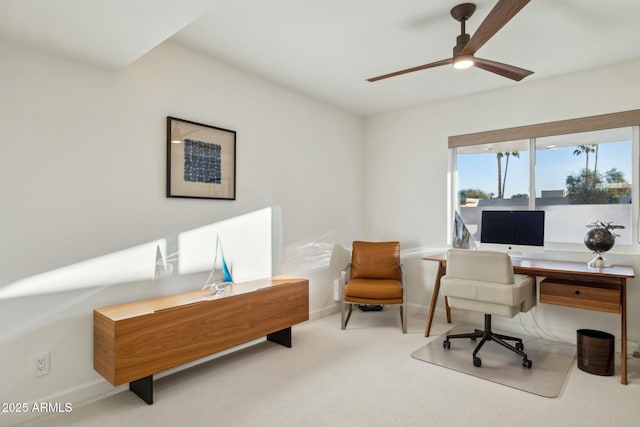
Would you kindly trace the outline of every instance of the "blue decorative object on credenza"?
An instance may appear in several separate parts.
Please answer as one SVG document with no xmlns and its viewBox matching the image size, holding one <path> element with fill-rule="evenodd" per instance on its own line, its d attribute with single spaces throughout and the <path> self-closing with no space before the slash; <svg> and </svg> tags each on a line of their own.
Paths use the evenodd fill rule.
<svg viewBox="0 0 640 427">
<path fill-rule="evenodd" d="M 212 270 L 203 287 L 203 289 L 211 289 L 216 294 L 221 294 L 225 292 L 227 287 L 233 284 L 233 278 L 232 280 L 231 270 L 228 266 L 225 259 L 219 235 L 217 238 L 214 262 Z"/>
</svg>

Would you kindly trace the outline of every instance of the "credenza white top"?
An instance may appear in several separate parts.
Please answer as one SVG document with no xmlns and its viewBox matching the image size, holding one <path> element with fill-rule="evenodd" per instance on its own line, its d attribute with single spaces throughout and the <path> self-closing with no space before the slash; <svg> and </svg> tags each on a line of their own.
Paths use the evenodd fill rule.
<svg viewBox="0 0 640 427">
<path fill-rule="evenodd" d="M 301 282 L 308 282 L 308 279 L 280 276 L 261 279 L 238 283 L 231 285 L 221 294 L 214 294 L 210 289 L 192 291 L 168 296 L 159 297 L 100 308 L 94 311 L 114 321 L 140 316 L 191 304 L 201 303 L 214 300 L 226 298 L 277 286 Z"/>
</svg>

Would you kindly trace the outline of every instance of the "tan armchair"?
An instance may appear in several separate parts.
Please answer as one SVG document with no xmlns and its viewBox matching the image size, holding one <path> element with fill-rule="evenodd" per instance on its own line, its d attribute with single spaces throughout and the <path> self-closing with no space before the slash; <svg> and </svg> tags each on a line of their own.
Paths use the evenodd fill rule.
<svg viewBox="0 0 640 427">
<path fill-rule="evenodd" d="M 402 330 L 406 334 L 407 321 L 406 296 L 404 285 L 402 266 L 400 262 L 400 242 L 374 242 L 354 241 L 351 262 L 343 271 L 340 283 L 341 313 L 341 328 L 345 329 L 351 316 L 354 304 L 371 305 L 399 305 Z M 345 319 L 345 311 L 348 305 L 348 313 Z"/>
<path fill-rule="evenodd" d="M 484 313 L 484 329 L 464 334 L 447 335 L 443 343 L 445 350 L 451 347 L 450 339 L 460 338 L 481 339 L 472 354 L 474 366 L 481 367 L 481 359 L 476 355 L 487 341 L 493 341 L 521 356 L 523 368 L 531 368 L 532 363 L 523 351 L 524 345 L 522 339 L 495 333 L 491 327 L 491 314 L 507 317 L 514 317 L 517 313 L 529 311 L 536 304 L 535 279 L 531 276 L 515 282 L 511 259 L 506 253 L 485 251 L 450 249 L 447 256 L 446 274 L 441 280 L 443 294 L 448 298 L 449 307 L 480 312 Z M 506 341 L 515 341 L 514 346 Z"/>
</svg>

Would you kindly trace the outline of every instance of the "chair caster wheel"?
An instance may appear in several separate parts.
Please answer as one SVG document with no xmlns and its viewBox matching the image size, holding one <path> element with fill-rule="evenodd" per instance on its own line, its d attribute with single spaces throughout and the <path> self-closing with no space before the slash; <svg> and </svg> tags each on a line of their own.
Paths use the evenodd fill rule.
<svg viewBox="0 0 640 427">
<path fill-rule="evenodd" d="M 450 349 L 451 344 L 450 341 L 446 340 L 444 341 L 443 342 L 443 348 L 448 349 Z"/>
<path fill-rule="evenodd" d="M 481 359 L 477 357 L 474 357 L 473 360 L 473 365 L 476 367 L 481 367 Z"/>
<path fill-rule="evenodd" d="M 523 343 L 519 342 L 516 342 L 515 347 L 518 350 L 522 351 L 524 348 L 524 347 Z"/>
<path fill-rule="evenodd" d="M 532 367 L 532 363 L 531 361 L 527 359 L 523 359 L 522 364 L 523 367 L 529 369 Z"/>
</svg>

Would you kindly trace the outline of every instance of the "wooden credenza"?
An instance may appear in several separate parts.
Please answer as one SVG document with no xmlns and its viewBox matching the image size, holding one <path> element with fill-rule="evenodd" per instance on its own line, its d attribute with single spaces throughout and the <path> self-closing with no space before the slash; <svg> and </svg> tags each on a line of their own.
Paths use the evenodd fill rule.
<svg viewBox="0 0 640 427">
<path fill-rule="evenodd" d="M 274 277 L 248 282 L 235 284 L 229 287 L 223 295 L 212 295 L 210 290 L 201 290 L 96 309 L 93 316 L 94 337 L 93 341 L 94 359 L 94 369 L 115 386 L 129 382 L 131 390 L 148 403 L 153 403 L 153 375 L 162 371 L 264 336 L 271 341 L 291 347 L 291 326 L 309 320 L 309 284 L 307 279 Z"/>
</svg>

